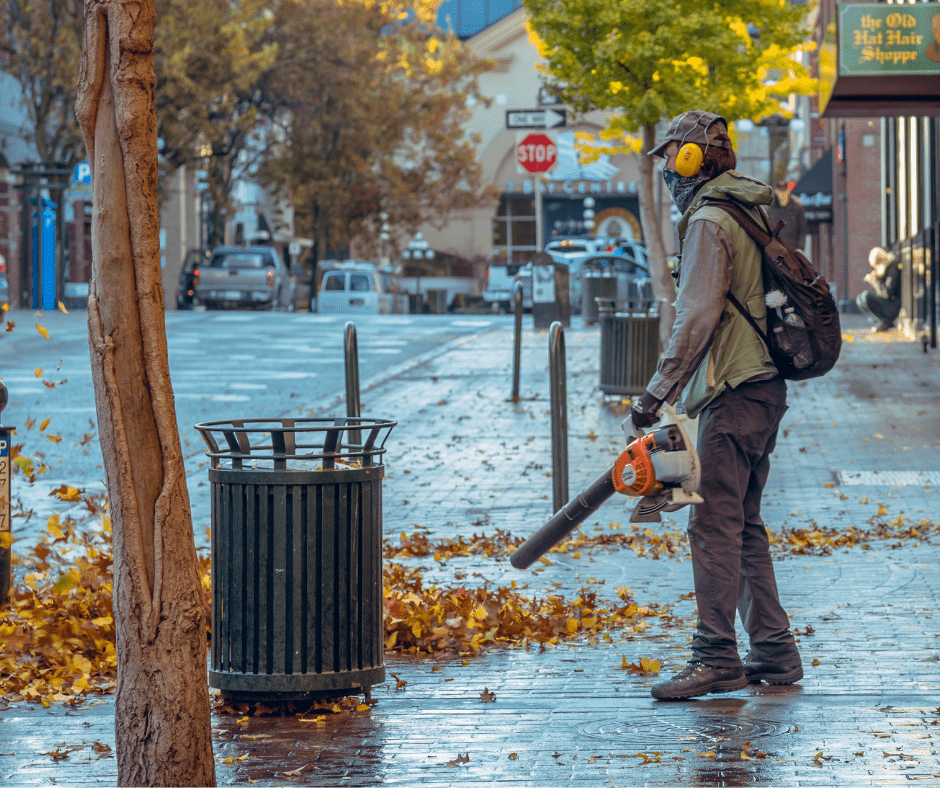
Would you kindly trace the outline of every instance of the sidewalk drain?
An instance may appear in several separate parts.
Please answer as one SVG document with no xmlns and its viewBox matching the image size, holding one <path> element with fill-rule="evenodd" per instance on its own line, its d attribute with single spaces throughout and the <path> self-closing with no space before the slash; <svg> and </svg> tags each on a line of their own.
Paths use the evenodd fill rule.
<svg viewBox="0 0 940 788">
<path fill-rule="evenodd" d="M 679 714 L 675 720 L 668 719 L 661 713 L 654 717 L 632 716 L 627 720 L 610 719 L 597 721 L 579 729 L 585 736 L 613 741 L 620 743 L 631 742 L 639 747 L 648 746 L 654 740 L 659 748 L 671 746 L 686 745 L 691 742 L 704 743 L 742 743 L 754 739 L 787 734 L 792 730 L 789 725 L 776 722 L 756 720 L 736 723 L 723 719 L 704 719 L 698 714 Z"/>
<path fill-rule="evenodd" d="M 840 485 L 903 486 L 919 486 L 935 484 L 940 484 L 940 471 L 838 471 L 837 480 Z"/>
</svg>

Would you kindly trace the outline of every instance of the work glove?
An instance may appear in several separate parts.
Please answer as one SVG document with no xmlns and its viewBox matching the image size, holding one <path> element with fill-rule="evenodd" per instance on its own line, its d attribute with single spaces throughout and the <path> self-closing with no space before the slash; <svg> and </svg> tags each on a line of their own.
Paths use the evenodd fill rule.
<svg viewBox="0 0 940 788">
<path fill-rule="evenodd" d="M 648 428 L 660 420 L 658 412 L 662 402 L 647 391 L 637 400 L 632 405 L 630 418 L 624 422 L 624 431 L 636 438 L 642 437 Z"/>
</svg>

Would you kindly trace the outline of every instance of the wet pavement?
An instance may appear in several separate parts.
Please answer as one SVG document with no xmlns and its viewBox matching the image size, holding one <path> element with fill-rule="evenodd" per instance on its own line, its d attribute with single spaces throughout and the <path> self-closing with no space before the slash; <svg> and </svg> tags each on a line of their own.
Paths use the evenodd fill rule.
<svg viewBox="0 0 940 788">
<path fill-rule="evenodd" d="M 852 786 L 940 785 L 940 541 L 885 538 L 897 517 L 910 524 L 940 521 L 940 357 L 897 333 L 871 335 L 861 320 L 844 318 L 849 341 L 837 368 L 824 379 L 793 385 L 765 497 L 764 518 L 782 546 L 788 529 L 864 529 L 868 537 L 823 555 L 783 553 L 776 562 L 778 586 L 798 637 L 806 673 L 802 683 L 788 687 L 751 686 L 738 692 L 679 703 L 654 702 L 648 691 L 656 676 L 636 675 L 620 666 L 647 658 L 660 659 L 664 675 L 684 665 L 694 622 L 691 567 L 685 548 L 674 558 L 592 550 L 550 554 L 551 563 L 523 573 L 501 558 L 411 559 L 429 579 L 445 586 L 485 582 L 574 597 L 587 585 L 603 600 L 627 585 L 638 604 L 669 605 L 674 619 L 655 621 L 643 632 L 612 631 L 609 638 L 577 639 L 556 646 L 494 649 L 469 658 L 387 655 L 388 682 L 374 690 L 370 709 L 348 705 L 333 715 L 212 714 L 219 784 L 385 785 Z M 374 380 L 362 391 L 362 415 L 398 419 L 388 445 L 383 519 L 388 545 L 421 526 L 432 539 L 494 533 L 497 528 L 525 537 L 549 518 L 552 500 L 547 332 L 525 329 L 520 403 L 510 403 L 512 331 L 489 327 L 423 356 L 418 364 Z M 0 712 L 0 785 L 115 784 L 116 764 L 101 745 L 113 748 L 113 704 L 108 701 L 73 711 L 15 703 Z M 570 491 L 574 495 L 611 463 L 622 447 L 623 402 L 599 395 L 598 329 L 578 326 L 567 331 Z M 586 535 L 629 521 L 628 502 L 618 496 L 581 527 Z M 208 487 L 191 478 L 195 526 L 208 517 Z M 685 512 L 677 512 L 656 529 L 663 534 L 684 530 Z M 341 412 L 334 402 L 307 402 L 303 415 Z"/>
</svg>

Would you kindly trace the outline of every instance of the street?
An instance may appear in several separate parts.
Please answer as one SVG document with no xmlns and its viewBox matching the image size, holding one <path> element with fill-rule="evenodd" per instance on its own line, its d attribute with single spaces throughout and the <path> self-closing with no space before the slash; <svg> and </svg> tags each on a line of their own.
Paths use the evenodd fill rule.
<svg viewBox="0 0 940 788">
<path fill-rule="evenodd" d="M 325 407 L 334 406 L 326 415 L 345 415 L 344 331 L 350 319 L 356 326 L 361 388 L 402 366 L 410 366 L 449 343 L 499 325 L 508 326 L 513 318 L 502 316 L 319 315 L 239 311 L 169 311 L 166 316 L 168 352 L 180 434 L 189 477 L 205 468 L 205 445 L 193 425 L 220 419 L 308 416 Z M 52 505 L 47 492 L 65 483 L 93 491 L 104 491 L 104 482 L 90 367 L 85 311 L 35 313 L 29 310 L 7 311 L 5 321 L 15 323 L 13 330 L 0 334 L 0 374 L 9 392 L 9 404 L 0 416 L 0 423 L 18 428 L 14 443 L 23 443 L 22 454 L 40 459 L 48 468 L 30 489 L 14 481 L 13 505 L 35 513 L 34 518 L 13 517 L 14 538 L 22 538 L 43 522 Z M 369 416 L 374 403 L 363 397 L 362 416 Z M 47 340 L 37 328 L 37 324 L 50 334 Z"/>
<path fill-rule="evenodd" d="M 678 703 L 656 702 L 648 694 L 657 674 L 635 669 L 645 659 L 659 661 L 659 676 L 669 675 L 686 662 L 696 617 L 684 511 L 665 516 L 662 524 L 630 531 L 630 500 L 615 496 L 576 532 L 577 544 L 549 554 L 529 571 L 514 570 L 503 549 L 469 551 L 495 536 L 526 537 L 550 517 L 552 489 L 548 408 L 548 333 L 524 326 L 520 403 L 509 403 L 512 327 L 508 320 L 422 318 L 408 325 L 427 330 L 423 355 L 372 369 L 376 377 L 362 386 L 364 410 L 399 422 L 389 441 L 383 494 L 385 567 L 400 565 L 422 578 L 414 593 L 486 593 L 497 607 L 499 594 L 569 600 L 583 611 L 610 604 L 624 587 L 650 616 L 639 623 L 542 643 L 489 644 L 478 653 L 413 654 L 396 648 L 386 650 L 387 682 L 374 688 L 371 705 L 351 701 L 310 713 L 213 701 L 213 740 L 219 784 L 389 785 L 461 788 L 468 785 L 583 786 L 890 786 L 940 783 L 938 764 L 938 599 L 940 443 L 940 361 L 897 333 L 872 335 L 862 321 L 846 318 L 844 355 L 829 376 L 790 387 L 789 402 L 765 494 L 763 514 L 773 538 L 778 588 L 799 642 L 806 676 L 793 686 L 750 685 L 741 691 Z M 0 712 L 0 782 L 11 785 L 115 784 L 113 695 L 91 696 L 78 708 L 11 700 Z M 575 326 L 566 332 L 571 495 L 582 489 L 622 449 L 623 402 L 598 396 L 598 329 Z M 208 518 L 208 483 L 196 437 L 191 435 L 190 486 L 197 540 Z M 314 398 L 290 398 L 290 381 L 279 407 L 314 408 Z M 220 392 L 241 393 L 244 408 L 263 395 L 226 386 Z M 224 401 L 202 405 L 203 414 L 229 410 Z M 427 551 L 403 555 L 399 548 L 419 545 L 427 538 Z M 304 322 L 288 315 L 282 337 Z M 223 345 L 238 355 L 237 341 Z"/>
</svg>

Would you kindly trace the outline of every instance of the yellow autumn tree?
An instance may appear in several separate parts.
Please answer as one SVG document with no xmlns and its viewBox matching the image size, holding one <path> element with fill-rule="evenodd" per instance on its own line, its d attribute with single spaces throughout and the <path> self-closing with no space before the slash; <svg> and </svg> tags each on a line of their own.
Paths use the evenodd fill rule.
<svg viewBox="0 0 940 788">
<path fill-rule="evenodd" d="M 779 0 L 720 0 L 710 3 L 676 0 L 668 3 L 650 0 L 522 0 L 530 13 L 529 32 L 544 61 L 543 70 L 547 87 L 578 113 L 601 109 L 610 113 L 609 123 L 592 146 L 593 155 L 616 152 L 639 154 L 641 222 L 648 249 L 655 296 L 671 304 L 674 294 L 653 194 L 653 162 L 647 154 L 656 144 L 656 124 L 693 108 L 716 112 L 731 122 L 745 118 L 757 121 L 781 112 L 781 101 L 791 94 L 809 94 L 816 85 L 795 55 L 810 39 L 802 24 L 806 7 Z M 662 322 L 664 337 L 668 337 L 675 314 L 670 309 Z"/>
</svg>

